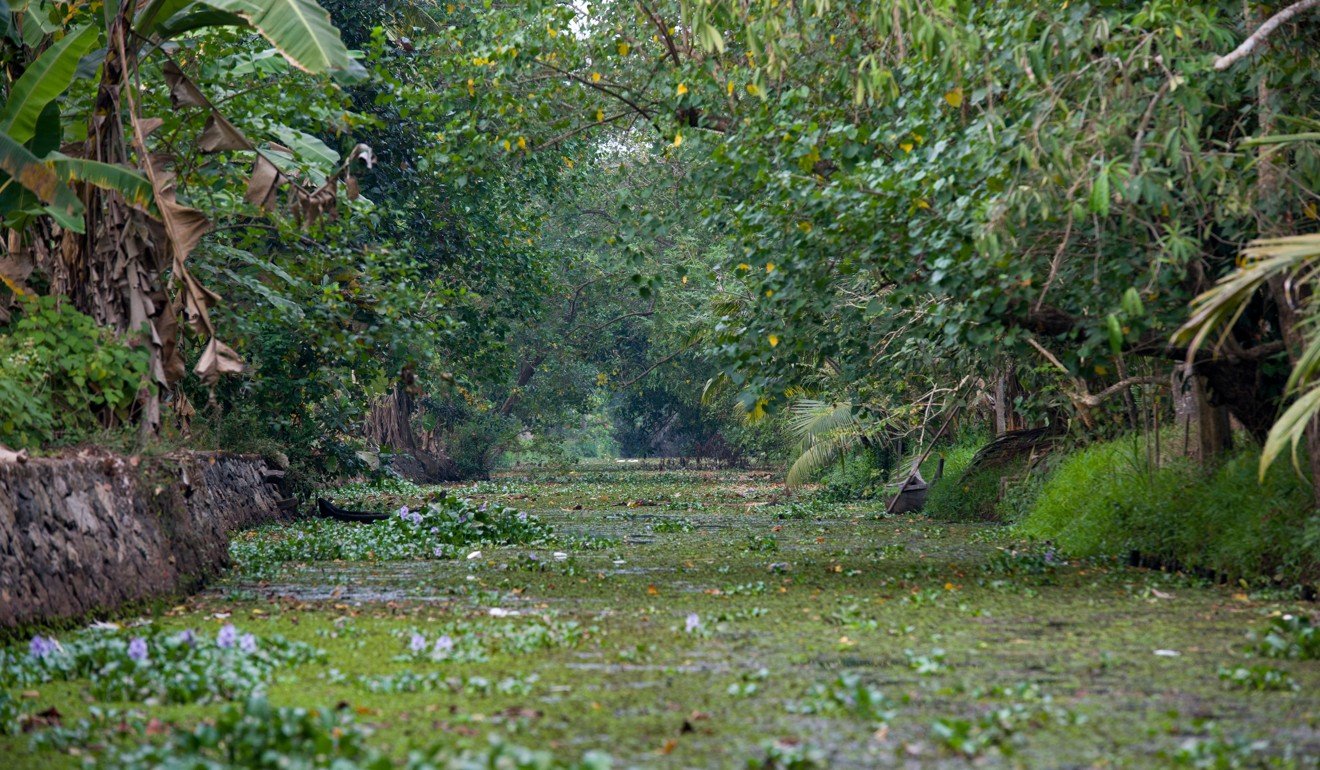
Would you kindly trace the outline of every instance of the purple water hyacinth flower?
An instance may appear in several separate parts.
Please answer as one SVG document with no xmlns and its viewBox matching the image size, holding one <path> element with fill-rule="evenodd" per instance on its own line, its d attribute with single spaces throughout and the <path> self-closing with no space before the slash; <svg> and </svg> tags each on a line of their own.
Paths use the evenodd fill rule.
<svg viewBox="0 0 1320 770">
<path fill-rule="evenodd" d="M 130 642 L 127 649 L 127 654 L 130 659 L 136 662 L 141 663 L 146 661 L 148 657 L 148 648 L 146 640 L 141 637 L 135 637 Z"/>
<path fill-rule="evenodd" d="M 485 501 L 483 501 L 478 509 L 481 513 L 487 511 L 489 503 Z"/>
<path fill-rule="evenodd" d="M 685 627 L 686 633 L 692 633 L 701 627 L 701 622 L 698 614 L 694 612 L 688 615 L 686 619 Z"/>
<path fill-rule="evenodd" d="M 406 505 L 402 505 L 398 511 L 398 516 L 402 519 L 408 518 L 410 511 L 409 507 Z"/>
<path fill-rule="evenodd" d="M 517 518 L 519 522 L 526 523 L 528 520 L 528 513 L 521 511 L 518 514 Z"/>
<path fill-rule="evenodd" d="M 176 638 L 178 642 L 191 646 L 195 646 L 196 640 L 195 635 L 192 629 L 186 629 L 179 633 Z"/>
<path fill-rule="evenodd" d="M 446 655 L 454 649 L 454 642 L 450 636 L 446 634 L 437 639 L 434 646 L 434 653 L 438 655 Z"/>
<path fill-rule="evenodd" d="M 241 636 L 239 640 L 239 649 L 246 654 L 252 654 L 257 651 L 258 645 L 256 637 L 250 633 L 246 633 Z"/>
<path fill-rule="evenodd" d="M 48 638 L 38 635 L 34 635 L 30 643 L 29 651 L 31 656 L 37 658 L 42 658 L 56 650 L 57 646 L 53 639 Z"/>
<path fill-rule="evenodd" d="M 424 651 L 428 646 L 425 637 L 419 633 L 413 633 L 410 640 L 409 649 L 414 653 L 419 653 Z"/>
<path fill-rule="evenodd" d="M 409 521 L 415 525 L 419 525 L 423 522 L 423 517 L 418 512 L 411 512 L 408 517 Z"/>
<path fill-rule="evenodd" d="M 443 546 L 437 546 L 433 549 L 433 553 L 436 558 L 444 558 L 445 552 Z"/>
<path fill-rule="evenodd" d="M 238 633 L 234 625 L 227 624 L 220 629 L 217 635 L 216 643 L 218 647 L 225 648 L 232 648 L 237 641 Z"/>
</svg>

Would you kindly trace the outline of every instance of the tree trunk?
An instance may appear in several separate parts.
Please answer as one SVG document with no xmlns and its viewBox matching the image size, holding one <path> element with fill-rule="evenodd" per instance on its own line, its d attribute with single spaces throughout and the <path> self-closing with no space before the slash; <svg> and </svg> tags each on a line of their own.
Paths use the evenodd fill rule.
<svg viewBox="0 0 1320 770">
<path fill-rule="evenodd" d="M 1012 431 L 1026 428 L 1025 422 L 1016 410 L 1016 401 L 1022 394 L 1022 387 L 1012 364 L 1008 364 L 996 376 L 994 403 L 994 413 L 996 436 Z"/>
<path fill-rule="evenodd" d="M 419 446 L 411 425 L 412 400 L 404 384 L 400 382 L 386 395 L 373 403 L 366 424 L 366 437 L 378 449 L 387 449 L 392 452 L 404 452 L 415 454 Z"/>
<path fill-rule="evenodd" d="M 501 406 L 499 414 L 508 417 L 520 401 L 522 396 L 522 391 L 535 375 L 538 367 L 545 359 L 546 355 L 542 353 L 522 363 L 515 385 Z"/>
</svg>

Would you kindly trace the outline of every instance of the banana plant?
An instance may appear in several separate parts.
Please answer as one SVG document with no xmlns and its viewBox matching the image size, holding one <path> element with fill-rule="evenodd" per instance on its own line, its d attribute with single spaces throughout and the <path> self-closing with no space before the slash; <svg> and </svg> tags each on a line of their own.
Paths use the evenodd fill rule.
<svg viewBox="0 0 1320 770">
<path fill-rule="evenodd" d="M 36 262 L 34 252 L 57 265 L 51 289 L 70 295 L 76 307 L 121 332 L 140 332 L 144 321 L 151 325 L 152 371 L 156 384 L 169 388 L 184 374 L 178 341 L 180 312 L 207 344 L 193 371 L 212 385 L 220 374 L 243 371 L 242 360 L 218 339 L 208 311 L 221 299 L 191 275 L 186 259 L 210 226 L 209 218 L 175 199 L 175 175 L 147 139 L 160 122 L 140 113 L 136 87 L 146 77 L 139 62 L 163 58 L 161 69 L 176 106 L 201 108 L 208 115 L 207 128 L 193 143 L 202 152 L 257 149 L 178 68 L 166 42 L 220 27 L 247 28 L 266 39 L 291 66 L 306 73 L 353 77 L 362 73 L 324 9 L 313 0 L 107 0 L 101 9 L 80 8 L 70 17 L 67 7 L 44 0 L 29 0 L 20 8 L 0 1 L 0 15 L 22 76 L 8 83 L 0 118 L 0 213 L 11 232 L 9 256 L 0 261 L 0 280 L 17 295 Z M 79 106 L 78 115 L 93 115 L 87 138 L 78 151 L 60 151 L 66 122 L 59 109 L 73 83 L 90 70 L 101 72 L 93 104 Z M 310 192 L 264 166 L 258 152 L 255 176 L 267 177 L 266 201 L 277 185 L 291 184 L 305 222 L 334 208 L 336 178 Z M 159 396 L 153 391 L 143 409 L 143 425 L 154 428 L 159 419 Z M 352 182 L 346 167 L 356 159 L 371 163 L 370 148 L 358 147 L 335 173 Z M 168 295 L 167 284 L 175 289 L 178 304 L 152 299 Z M 157 219 L 164 227 L 145 227 L 144 219 Z M 127 274 L 129 280 L 111 282 L 104 277 Z M 24 62 L 26 51 L 41 53 Z"/>
<path fill-rule="evenodd" d="M 130 204 L 148 207 L 152 204 L 151 187 L 140 172 L 120 165 L 67 157 L 54 152 L 59 143 L 60 125 L 56 100 L 73 84 L 81 62 L 105 36 L 101 25 L 89 22 L 65 31 L 23 71 L 23 75 L 12 84 L 0 113 L 0 169 L 7 177 L 3 186 L 17 185 L 28 194 L 0 195 L 0 211 L 11 226 L 21 226 L 33 216 L 46 214 L 67 230 L 83 232 L 83 206 L 66 183 L 76 181 L 119 192 Z M 327 12 L 312 0 L 151 0 L 133 15 L 134 34 L 159 43 L 180 35 L 216 26 L 247 26 L 262 35 L 296 68 L 311 73 L 358 73 L 362 70 L 345 47 Z M 30 4 L 24 11 L 32 13 L 37 4 Z"/>
</svg>

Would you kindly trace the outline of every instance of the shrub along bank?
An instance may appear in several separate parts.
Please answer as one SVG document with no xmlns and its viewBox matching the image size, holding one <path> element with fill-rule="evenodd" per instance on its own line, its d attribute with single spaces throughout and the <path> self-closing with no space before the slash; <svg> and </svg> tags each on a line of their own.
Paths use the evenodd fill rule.
<svg viewBox="0 0 1320 770">
<path fill-rule="evenodd" d="M 1140 564 L 1180 569 L 1232 580 L 1263 580 L 1313 593 L 1320 584 L 1320 513 L 1315 510 L 1305 481 L 1289 466 L 1277 463 L 1260 482 L 1257 478 L 1259 449 L 1241 450 L 1207 471 L 1182 456 L 1152 464 L 1141 441 L 1128 437 L 1089 445 L 1054 460 L 1049 470 L 1024 475 L 1020 464 L 963 474 L 972 452 L 960 443 L 947 452 L 946 478 L 932 488 L 926 511 L 935 518 L 962 520 L 996 518 L 1015 524 L 1023 534 L 1051 543 L 1067 555 L 1078 557 L 1116 556 L 1136 559 Z M 1001 493 L 1001 478 L 1013 479 Z"/>
</svg>

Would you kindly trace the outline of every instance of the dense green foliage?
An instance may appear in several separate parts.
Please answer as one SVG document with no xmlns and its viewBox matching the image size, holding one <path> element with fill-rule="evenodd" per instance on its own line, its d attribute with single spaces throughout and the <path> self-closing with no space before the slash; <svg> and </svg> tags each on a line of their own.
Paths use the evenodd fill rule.
<svg viewBox="0 0 1320 770">
<path fill-rule="evenodd" d="M 147 351 L 128 344 L 55 297 L 26 297 L 21 301 L 19 312 L 8 332 L 0 338 L 0 438 L 0 443 L 17 448 L 37 447 L 57 443 L 76 443 L 104 430 L 129 422 L 140 390 L 149 387 Z"/>
<path fill-rule="evenodd" d="M 1311 582 L 1320 571 L 1320 518 L 1309 504 L 1309 490 L 1297 477 L 1281 467 L 1271 470 L 1262 486 L 1254 481 L 1259 456 L 1252 451 L 1237 453 L 1207 475 L 1189 462 L 1174 462 L 1152 469 L 1138 445 L 1128 438 L 1087 447 L 1064 460 L 1046 482 L 1021 526 L 1024 533 L 1053 542 L 1064 552 L 1084 556 L 1135 553 L 1155 563 L 1218 574 L 1234 579 L 1264 576 L 1285 585 Z"/>
</svg>

